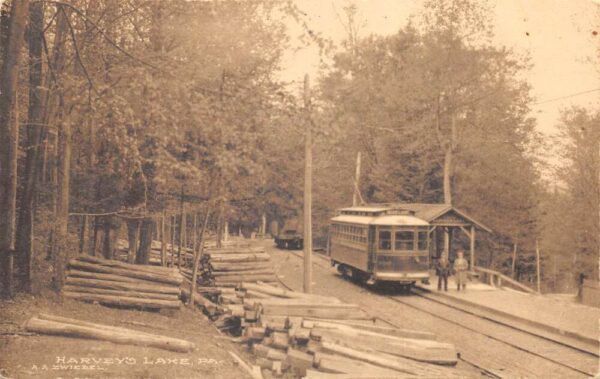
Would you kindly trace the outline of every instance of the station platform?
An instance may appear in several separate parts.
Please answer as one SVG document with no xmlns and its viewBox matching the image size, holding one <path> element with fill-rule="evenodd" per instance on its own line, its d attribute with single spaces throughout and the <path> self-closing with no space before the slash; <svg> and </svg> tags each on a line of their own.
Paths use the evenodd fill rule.
<svg viewBox="0 0 600 379">
<path fill-rule="evenodd" d="M 600 319 L 600 308 L 583 305 L 570 300 L 566 297 L 562 297 L 531 294 L 501 287 L 495 287 L 475 281 L 468 281 L 466 291 L 457 291 L 456 283 L 453 276 L 448 279 L 448 291 L 437 291 L 437 277 L 432 274 L 430 284 L 419 283 L 417 287 L 422 289 L 434 297 L 444 298 L 453 302 L 480 309 L 494 315 L 553 333 L 580 341 L 593 347 L 597 353 L 598 348 Z"/>
</svg>

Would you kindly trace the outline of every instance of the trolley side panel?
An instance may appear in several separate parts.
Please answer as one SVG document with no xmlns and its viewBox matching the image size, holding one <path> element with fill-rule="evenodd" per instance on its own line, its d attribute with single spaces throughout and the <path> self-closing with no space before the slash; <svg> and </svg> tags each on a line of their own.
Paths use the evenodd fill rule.
<svg viewBox="0 0 600 379">
<path fill-rule="evenodd" d="M 369 271 L 368 262 L 368 254 L 366 248 L 362 248 L 357 246 L 351 246 L 348 244 L 341 243 L 332 238 L 330 247 L 331 255 L 331 259 L 337 262 L 346 264 L 347 265 L 367 272 Z"/>
</svg>

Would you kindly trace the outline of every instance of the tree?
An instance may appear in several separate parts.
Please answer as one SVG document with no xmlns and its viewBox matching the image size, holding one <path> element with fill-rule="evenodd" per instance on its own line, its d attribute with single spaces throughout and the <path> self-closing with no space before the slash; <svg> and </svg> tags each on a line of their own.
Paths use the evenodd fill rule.
<svg viewBox="0 0 600 379">
<path fill-rule="evenodd" d="M 530 99 L 528 85 L 519 79 L 519 73 L 527 68 L 527 62 L 516 59 L 508 49 L 491 46 L 487 41 L 490 32 L 489 13 L 486 7 L 471 1 L 426 2 L 426 10 L 419 23 L 414 21 L 395 35 L 387 37 L 370 36 L 356 41 L 354 49 L 339 52 L 334 58 L 333 71 L 320 83 L 324 101 L 328 102 L 342 134 L 338 145 L 346 157 L 330 177 L 353 178 L 353 157 L 357 150 L 364 152 L 365 174 L 361 187 L 367 201 L 386 202 L 392 201 L 450 203 L 468 212 L 492 227 L 496 236 L 482 236 L 480 247 L 488 250 L 487 265 L 494 266 L 496 254 L 504 250 L 515 239 L 535 233 L 536 197 L 538 174 L 532 162 L 532 142 L 536 139 L 533 120 L 528 117 Z"/>
<path fill-rule="evenodd" d="M 31 285 L 33 249 L 34 197 L 36 193 L 38 165 L 41 151 L 44 103 L 46 95 L 42 89 L 43 74 L 42 69 L 42 54 L 44 10 L 44 3 L 38 2 L 30 4 L 28 36 L 29 54 L 29 99 L 27 129 L 25 150 L 26 158 L 23 187 L 19 201 L 20 206 L 18 216 L 16 239 L 16 250 L 18 254 L 18 264 L 21 275 L 22 287 L 31 292 Z"/>
<path fill-rule="evenodd" d="M 7 47 L 4 53 L 0 75 L 0 171 L 4 173 L 0 178 L 0 212 L 3 216 L 0 221 L 0 252 L 2 261 L 3 283 L 4 296 L 12 297 L 13 263 L 13 254 L 15 246 L 15 229 L 16 207 L 17 178 L 18 116 L 16 99 L 18 78 L 21 65 L 21 51 L 29 9 L 29 4 L 27 0 L 12 2 L 8 30 Z"/>
<path fill-rule="evenodd" d="M 563 111 L 561 122 L 561 142 L 559 147 L 566 164 L 560 168 L 559 177 L 566 185 L 566 195 L 563 199 L 565 205 L 564 224 L 560 229 L 555 231 L 566 237 L 566 245 L 562 246 L 561 252 L 569 251 L 571 259 L 570 270 L 573 276 L 573 283 L 577 274 L 583 273 L 589 278 L 598 278 L 598 253 L 600 249 L 600 222 L 599 218 L 600 200 L 600 112 L 578 108 L 573 108 Z"/>
</svg>

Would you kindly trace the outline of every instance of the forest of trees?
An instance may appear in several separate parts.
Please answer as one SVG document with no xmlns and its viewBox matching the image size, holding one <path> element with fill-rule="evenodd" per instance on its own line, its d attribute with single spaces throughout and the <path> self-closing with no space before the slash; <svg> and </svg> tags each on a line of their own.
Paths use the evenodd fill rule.
<svg viewBox="0 0 600 379">
<path fill-rule="evenodd" d="M 352 201 L 356 154 L 363 154 L 360 190 L 363 202 L 450 202 L 491 227 L 495 233 L 481 236 L 477 264 L 502 271 L 527 282 L 535 276 L 535 240 L 541 246 L 544 284 L 552 290 L 573 289 L 577 273 L 598 277 L 600 115 L 597 110 L 573 109 L 563 112 L 561 134 L 555 145 L 563 156 L 552 185 L 540 175 L 545 168 L 539 154 L 547 142 L 536 132 L 529 84 L 522 79 L 530 64 L 507 49 L 493 44 L 489 9 L 481 1 L 463 0 L 428 1 L 403 29 L 390 36 L 361 35 L 354 6 L 345 7 L 346 42 L 337 48 L 310 29 L 296 2 L 64 0 L 60 1 L 9 0 L 2 2 L 0 24 L 0 247 L 3 294 L 11 297 L 14 291 L 35 291 L 45 272 L 50 272 L 55 286 L 60 288 L 65 261 L 79 252 L 78 233 L 89 235 L 88 252 L 112 258 L 117 237 L 149 242 L 162 216 L 174 225 L 182 211 L 208 217 L 212 231 L 220 236 L 226 221 L 246 230 L 258 229 L 262 215 L 280 222 L 299 213 L 302 202 L 304 127 L 308 121 L 313 128 L 314 168 L 313 221 L 316 237 L 325 235 L 328 217 Z M 313 83 L 310 115 L 303 105 L 301 85 L 291 86 L 280 78 L 282 58 L 292 39 L 286 23 L 300 24 L 304 42 L 320 46 L 327 69 Z M 517 273 L 512 272 L 512 251 L 517 248 Z M 141 242 L 136 262 L 147 260 Z"/>
</svg>

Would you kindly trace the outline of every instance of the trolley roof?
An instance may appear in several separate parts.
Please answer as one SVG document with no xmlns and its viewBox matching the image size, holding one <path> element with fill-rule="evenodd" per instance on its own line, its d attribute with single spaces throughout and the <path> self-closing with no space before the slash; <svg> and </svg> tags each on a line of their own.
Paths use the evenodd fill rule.
<svg viewBox="0 0 600 379">
<path fill-rule="evenodd" d="M 331 219 L 332 222 L 337 222 L 357 224 L 367 225 L 390 226 L 426 226 L 431 225 L 426 221 L 411 215 L 393 215 L 371 216 L 352 215 L 342 214 Z"/>
</svg>

